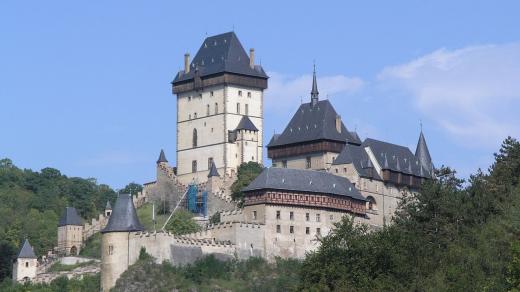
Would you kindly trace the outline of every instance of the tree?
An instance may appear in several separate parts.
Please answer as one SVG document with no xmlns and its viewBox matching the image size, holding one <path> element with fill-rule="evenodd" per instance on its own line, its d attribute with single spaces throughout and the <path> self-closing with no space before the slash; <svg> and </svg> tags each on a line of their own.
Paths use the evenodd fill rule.
<svg viewBox="0 0 520 292">
<path fill-rule="evenodd" d="M 249 161 L 251 162 L 244 163 L 239 166 L 237 173 L 237 180 L 232 184 L 231 189 L 231 195 L 232 199 L 238 202 L 239 206 L 243 205 L 244 198 L 244 194 L 242 191 L 242 189 L 249 185 L 262 171 L 263 169 L 262 165 L 255 162 Z"/>
<path fill-rule="evenodd" d="M 178 235 L 191 233 L 200 231 L 203 228 L 199 225 L 193 220 L 193 216 L 191 212 L 184 210 L 180 209 L 175 212 L 166 226 L 166 229 L 174 234 Z"/>
<path fill-rule="evenodd" d="M 124 188 L 119 191 L 119 193 L 137 195 L 137 193 L 142 191 L 143 190 L 143 186 L 134 182 L 130 182 L 132 183 L 127 184 Z"/>
</svg>

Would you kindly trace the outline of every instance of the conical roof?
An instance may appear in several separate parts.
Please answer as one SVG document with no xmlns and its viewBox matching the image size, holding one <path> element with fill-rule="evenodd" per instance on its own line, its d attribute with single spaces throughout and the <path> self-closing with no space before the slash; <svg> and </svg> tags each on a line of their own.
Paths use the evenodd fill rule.
<svg viewBox="0 0 520 292">
<path fill-rule="evenodd" d="M 113 210 L 108 222 L 107 226 L 101 231 L 102 233 L 113 232 L 122 232 L 139 231 L 143 231 L 144 229 L 139 220 L 133 203 L 131 195 L 127 194 L 120 194 L 117 199 Z"/>
<path fill-rule="evenodd" d="M 419 160 L 420 164 L 424 166 L 424 168 L 428 170 L 432 169 L 432 162 L 431 158 L 425 138 L 422 131 L 421 130 L 415 154 L 415 157 Z"/>
<path fill-rule="evenodd" d="M 74 225 L 77 226 L 83 226 L 82 220 L 79 216 L 76 209 L 73 207 L 66 207 L 66 209 L 59 221 L 58 226 Z"/>
<path fill-rule="evenodd" d="M 157 161 L 157 163 L 166 162 L 168 162 L 168 160 L 167 160 L 164 152 L 162 148 L 159 156 L 159 157 Z"/>
<path fill-rule="evenodd" d="M 214 162 L 212 162 L 210 170 L 208 176 L 209 177 L 217 176 L 220 177 L 220 176 L 218 172 Z"/>
<path fill-rule="evenodd" d="M 245 130 L 254 131 L 258 131 L 258 129 L 250 119 L 248 116 L 243 116 L 240 121 L 238 125 L 235 130 Z"/>
<path fill-rule="evenodd" d="M 110 201 L 107 201 L 106 205 L 105 210 L 111 210 L 112 208 L 111 203 L 110 205 Z"/>
<path fill-rule="evenodd" d="M 18 258 L 37 258 L 32 247 L 27 239 L 26 238 L 19 253 L 17 257 Z"/>
</svg>

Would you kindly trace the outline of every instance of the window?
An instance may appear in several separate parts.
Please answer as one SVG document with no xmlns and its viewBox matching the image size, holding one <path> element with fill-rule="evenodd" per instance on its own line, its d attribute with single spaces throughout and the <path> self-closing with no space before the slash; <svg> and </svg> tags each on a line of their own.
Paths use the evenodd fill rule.
<svg viewBox="0 0 520 292">
<path fill-rule="evenodd" d="M 250 98 L 251 98 L 251 92 L 247 92 L 247 97 Z"/>
<path fill-rule="evenodd" d="M 321 235 L 321 229 L 320 228 L 316 228 L 316 233 L 317 235 Z"/>
<path fill-rule="evenodd" d="M 338 173 L 338 169 L 336 167 L 335 172 L 336 173 Z"/>
<path fill-rule="evenodd" d="M 283 160 L 282 162 L 282 166 L 283 168 L 287 168 L 287 160 Z"/>
<path fill-rule="evenodd" d="M 237 103 L 237 114 L 240 114 L 240 103 Z"/>
<path fill-rule="evenodd" d="M 191 115 L 190 113 L 188 119 L 191 120 Z"/>
<path fill-rule="evenodd" d="M 377 210 L 377 207 L 375 199 L 371 196 L 368 196 L 367 199 L 368 200 L 367 207 L 368 210 Z"/>
<path fill-rule="evenodd" d="M 218 114 L 219 110 L 218 109 L 218 103 L 215 103 L 215 114 Z"/>
<path fill-rule="evenodd" d="M 29 266 L 29 262 L 26 262 L 25 265 L 25 267 L 28 267 Z"/>
<path fill-rule="evenodd" d="M 206 113 L 208 117 L 210 114 L 210 105 L 208 104 L 206 108 Z"/>
<path fill-rule="evenodd" d="M 211 157 L 209 158 L 208 159 L 208 169 L 211 169 L 211 167 L 213 163 L 213 158 Z"/>
<path fill-rule="evenodd" d="M 109 245 L 108 249 L 108 253 L 109 255 L 113 255 L 114 251 L 114 249 L 113 245 Z"/>
<path fill-rule="evenodd" d="M 311 164 L 311 157 L 306 157 L 306 168 L 309 169 L 310 169 L 312 165 Z"/>
<path fill-rule="evenodd" d="M 277 233 L 281 233 L 281 226 L 280 225 L 276 225 L 276 231 Z"/>
<path fill-rule="evenodd" d="M 347 174 L 347 168 L 346 167 L 343 169 L 345 174 L 346 172 Z"/>
<path fill-rule="evenodd" d="M 306 213 L 306 221 L 310 221 L 310 214 L 308 213 Z"/>
<path fill-rule="evenodd" d="M 294 226 L 290 226 L 290 233 L 293 234 L 294 232 Z"/>
<path fill-rule="evenodd" d="M 194 113 L 194 119 L 198 118 L 197 117 L 197 113 Z"/>
<path fill-rule="evenodd" d="M 320 214 L 316 214 L 316 222 L 320 222 Z"/>
<path fill-rule="evenodd" d="M 193 134 L 192 141 L 193 147 L 197 147 L 198 142 L 197 131 L 196 129 L 193 129 Z"/>
<path fill-rule="evenodd" d="M 238 96 L 242 96 L 242 91 L 240 89 L 238 92 Z"/>
<path fill-rule="evenodd" d="M 191 96 L 188 96 L 188 101 L 191 101 Z"/>
<path fill-rule="evenodd" d="M 257 211 L 253 211 L 253 220 L 257 220 Z"/>
<path fill-rule="evenodd" d="M 294 220 L 294 212 L 291 211 L 290 214 L 290 220 Z"/>
<path fill-rule="evenodd" d="M 276 211 L 276 219 L 280 219 L 280 211 Z"/>
<path fill-rule="evenodd" d="M 197 171 L 197 162 L 198 161 L 194 160 L 192 162 L 192 173 L 198 172 Z"/>
<path fill-rule="evenodd" d="M 210 96 L 213 97 L 214 96 L 214 92 L 212 91 L 210 91 Z"/>
<path fill-rule="evenodd" d="M 310 234 L 310 227 L 306 227 L 306 234 Z"/>
<path fill-rule="evenodd" d="M 249 113 L 248 108 L 248 104 L 245 104 L 245 115 L 248 115 L 248 111 Z"/>
</svg>

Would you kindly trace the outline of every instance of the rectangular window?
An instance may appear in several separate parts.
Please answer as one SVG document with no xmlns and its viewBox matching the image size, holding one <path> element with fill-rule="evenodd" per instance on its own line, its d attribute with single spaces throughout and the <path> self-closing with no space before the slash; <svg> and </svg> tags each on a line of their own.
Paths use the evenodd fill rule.
<svg viewBox="0 0 520 292">
<path fill-rule="evenodd" d="M 316 222 L 320 222 L 320 214 L 316 214 Z"/>
<path fill-rule="evenodd" d="M 306 157 L 306 168 L 309 169 L 312 167 L 311 162 L 311 157 Z"/>
<path fill-rule="evenodd" d="M 210 114 L 210 106 L 211 105 L 207 104 L 206 111 L 207 116 L 211 115 Z"/>
<path fill-rule="evenodd" d="M 108 253 L 109 255 L 113 255 L 113 245 L 109 245 L 108 249 Z"/>
<path fill-rule="evenodd" d="M 291 211 L 290 214 L 290 220 L 294 220 L 294 212 Z"/>
<path fill-rule="evenodd" d="M 242 91 L 240 89 L 238 92 L 239 97 L 240 96 L 242 96 Z"/>
<path fill-rule="evenodd" d="M 280 211 L 276 211 L 276 219 L 280 219 Z"/>
<path fill-rule="evenodd" d="M 294 232 L 294 226 L 290 226 L 290 233 L 293 234 Z"/>
<path fill-rule="evenodd" d="M 282 166 L 283 168 L 287 168 L 287 160 L 283 160 L 282 162 Z"/>
<path fill-rule="evenodd" d="M 280 225 L 276 225 L 276 231 L 277 233 L 281 233 L 281 226 Z"/>
<path fill-rule="evenodd" d="M 192 162 L 192 173 L 198 172 L 197 171 L 197 162 L 198 161 L 194 160 Z"/>
<path fill-rule="evenodd" d="M 237 103 L 237 108 L 236 111 L 237 109 L 237 114 L 240 114 L 240 103 Z"/>
<path fill-rule="evenodd" d="M 306 221 L 310 221 L 310 214 L 308 213 L 306 213 Z"/>
<path fill-rule="evenodd" d="M 321 235 L 321 229 L 320 228 L 316 228 L 316 233 L 317 235 Z"/>
<path fill-rule="evenodd" d="M 210 91 L 210 96 L 213 97 L 214 96 L 214 92 L 212 91 Z"/>
<path fill-rule="evenodd" d="M 211 167 L 213 163 L 213 158 L 211 157 L 209 158 L 208 159 L 208 170 L 212 168 Z"/>
<path fill-rule="evenodd" d="M 245 104 L 245 115 L 248 115 L 248 104 Z"/>
<path fill-rule="evenodd" d="M 218 109 L 218 103 L 215 103 L 215 114 L 218 114 L 219 110 Z"/>
<path fill-rule="evenodd" d="M 251 97 L 251 92 L 247 92 L 247 97 L 251 98 L 249 97 Z"/>
<path fill-rule="evenodd" d="M 257 211 L 253 211 L 253 220 L 257 220 Z"/>
<path fill-rule="evenodd" d="M 306 227 L 306 234 L 310 234 L 310 227 Z"/>
</svg>

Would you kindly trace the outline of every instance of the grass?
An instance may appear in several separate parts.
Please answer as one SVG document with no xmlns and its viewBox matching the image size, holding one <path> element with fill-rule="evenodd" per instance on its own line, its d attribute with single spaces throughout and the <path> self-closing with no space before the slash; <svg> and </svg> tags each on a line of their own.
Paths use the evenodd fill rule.
<svg viewBox="0 0 520 292">
<path fill-rule="evenodd" d="M 145 228 L 146 230 L 150 230 L 150 231 L 154 230 L 154 225 L 152 219 L 152 205 L 151 203 L 147 203 L 137 209 L 137 214 L 139 219 L 141 223 Z M 161 229 L 161 228 L 166 221 L 169 215 L 170 214 L 166 214 L 158 215 L 156 213 L 156 228 L 157 230 Z M 156 211 L 157 213 L 157 209 L 156 207 Z"/>
<path fill-rule="evenodd" d="M 88 261 L 86 262 L 70 265 L 65 265 L 58 262 L 54 264 L 49 268 L 49 272 L 54 272 L 71 271 L 77 268 L 87 266 L 92 264 L 94 262 L 92 261 Z"/>
<path fill-rule="evenodd" d="M 100 259 L 101 257 L 101 233 L 98 232 L 90 237 L 85 243 L 85 244 L 80 251 L 80 256 L 91 258 Z"/>
</svg>

